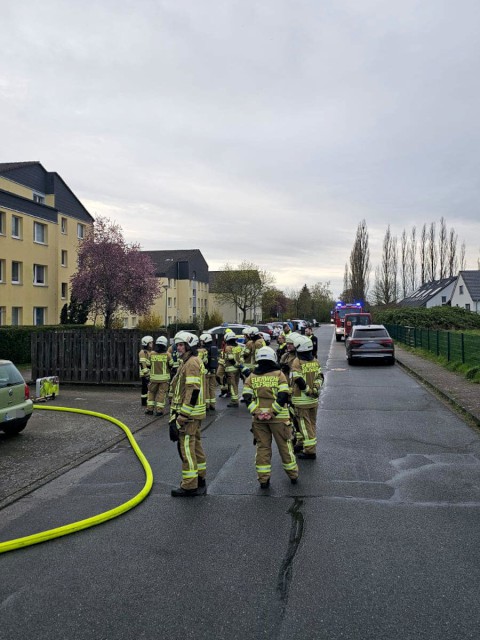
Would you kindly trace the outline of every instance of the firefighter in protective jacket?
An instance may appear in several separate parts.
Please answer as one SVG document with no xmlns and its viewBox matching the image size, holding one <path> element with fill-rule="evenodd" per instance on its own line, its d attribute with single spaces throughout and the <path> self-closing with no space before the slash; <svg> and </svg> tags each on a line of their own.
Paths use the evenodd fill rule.
<svg viewBox="0 0 480 640">
<path fill-rule="evenodd" d="M 292 443 L 293 437 L 293 432 L 288 410 L 289 390 L 288 382 L 284 374 L 280 370 L 274 350 L 269 347 L 262 347 L 257 351 L 255 368 L 245 381 L 243 392 L 247 406 L 253 418 L 252 429 L 256 446 L 256 470 L 261 489 L 267 489 L 270 483 L 272 448 L 272 437 L 274 438 L 281 458 L 283 467 L 292 484 L 296 484 L 298 477 L 298 468 Z"/>
<path fill-rule="evenodd" d="M 296 357 L 291 365 L 290 381 L 292 392 L 291 401 L 295 412 L 298 431 L 296 435 L 297 441 L 296 450 L 300 459 L 316 459 L 316 421 L 320 389 L 323 383 L 323 375 L 319 362 L 314 358 L 312 353 L 313 345 L 311 340 L 308 336 L 297 335 L 295 342 Z"/>
<path fill-rule="evenodd" d="M 206 410 L 210 410 L 215 411 L 216 407 L 216 373 L 218 365 L 218 350 L 217 346 L 213 344 L 213 339 L 211 333 L 204 333 L 200 335 L 200 341 L 202 352 L 202 360 L 206 369 L 206 379 L 205 398 Z M 200 348 L 199 350 L 199 357 L 200 355 Z"/>
<path fill-rule="evenodd" d="M 153 349 L 153 336 L 144 336 L 141 341 L 142 348 L 140 351 L 138 356 L 139 360 L 139 373 L 141 381 L 141 406 L 147 406 L 148 387 L 150 376 L 150 356 Z"/>
<path fill-rule="evenodd" d="M 148 388 L 148 394 L 146 415 L 151 415 L 155 412 L 157 416 L 163 416 L 170 379 L 170 371 L 172 364 L 171 356 L 167 353 L 168 341 L 165 336 L 160 336 L 155 342 L 155 349 L 150 355 L 150 382 Z"/>
<path fill-rule="evenodd" d="M 205 418 L 206 413 L 204 396 L 205 382 L 205 368 L 197 353 L 198 337 L 187 331 L 180 331 L 175 335 L 174 339 L 181 362 L 177 372 L 172 382 L 173 392 L 170 421 L 170 439 L 177 442 L 182 464 L 182 480 L 180 488 L 171 491 L 172 497 L 186 497 L 200 495 L 206 493 L 206 460 L 201 441 L 201 420 Z"/>
</svg>

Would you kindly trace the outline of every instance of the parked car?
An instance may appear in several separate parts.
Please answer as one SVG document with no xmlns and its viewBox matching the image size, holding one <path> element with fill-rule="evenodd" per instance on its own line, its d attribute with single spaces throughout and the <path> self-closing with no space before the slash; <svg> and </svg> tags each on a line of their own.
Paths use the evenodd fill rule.
<svg viewBox="0 0 480 640">
<path fill-rule="evenodd" d="M 30 391 L 21 374 L 13 363 L 8 360 L 0 360 L 0 429 L 9 435 L 15 435 L 21 432 L 26 426 L 33 412 L 33 403 L 30 397 Z"/>
<path fill-rule="evenodd" d="M 350 365 L 355 361 L 364 358 L 381 359 L 392 365 L 395 363 L 394 343 L 387 330 L 383 325 L 370 325 L 359 325 L 353 326 L 350 336 L 345 341 L 347 361 Z"/>
<path fill-rule="evenodd" d="M 271 325 L 267 324 L 256 324 L 253 326 L 256 326 L 262 333 L 266 333 L 271 337 L 273 333 L 273 328 Z"/>
<path fill-rule="evenodd" d="M 224 325 L 211 328 L 206 332 L 212 334 L 214 340 L 219 347 L 223 341 L 223 337 L 226 329 L 229 328 L 233 330 L 239 341 L 244 342 L 246 337 L 243 334 L 243 329 L 248 328 L 248 325 L 231 323 L 224 326 Z"/>
</svg>

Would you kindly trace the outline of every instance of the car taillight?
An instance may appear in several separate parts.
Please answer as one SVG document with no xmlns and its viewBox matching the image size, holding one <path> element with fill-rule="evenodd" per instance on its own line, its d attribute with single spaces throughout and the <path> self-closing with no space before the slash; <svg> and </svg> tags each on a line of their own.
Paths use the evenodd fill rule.
<svg viewBox="0 0 480 640">
<path fill-rule="evenodd" d="M 350 340 L 349 344 L 352 345 L 358 345 L 362 344 L 362 342 L 361 340 L 357 340 L 353 339 L 351 340 Z"/>
<path fill-rule="evenodd" d="M 393 344 L 393 340 L 391 339 L 385 339 L 387 340 L 383 340 L 379 341 L 382 346 L 391 346 Z"/>
<path fill-rule="evenodd" d="M 25 392 L 25 398 L 23 399 L 28 400 L 30 397 L 30 391 L 28 386 L 25 382 L 24 388 L 25 386 L 24 394 Z"/>
</svg>

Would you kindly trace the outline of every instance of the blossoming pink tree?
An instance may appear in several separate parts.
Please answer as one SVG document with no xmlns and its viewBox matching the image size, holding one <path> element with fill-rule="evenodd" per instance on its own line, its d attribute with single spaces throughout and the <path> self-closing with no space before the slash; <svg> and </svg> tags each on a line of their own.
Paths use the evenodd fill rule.
<svg viewBox="0 0 480 640">
<path fill-rule="evenodd" d="M 105 328 L 110 328 L 116 313 L 121 309 L 136 315 L 145 315 L 161 291 L 155 275 L 155 268 L 149 256 L 141 252 L 139 244 L 126 244 L 121 227 L 105 217 L 97 217 L 93 227 L 81 243 L 78 254 L 78 270 L 71 279 L 72 295 L 80 302 L 90 302 L 90 312 L 97 316 L 103 316 Z"/>
</svg>

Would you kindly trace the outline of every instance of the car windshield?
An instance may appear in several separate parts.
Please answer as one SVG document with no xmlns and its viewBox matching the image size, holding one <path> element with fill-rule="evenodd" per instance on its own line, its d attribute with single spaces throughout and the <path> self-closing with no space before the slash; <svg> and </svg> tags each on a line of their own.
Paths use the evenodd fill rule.
<svg viewBox="0 0 480 640">
<path fill-rule="evenodd" d="M 0 388 L 2 388 L 10 386 L 24 383 L 24 379 L 14 365 L 10 363 L 0 364 Z"/>
<path fill-rule="evenodd" d="M 359 338 L 387 338 L 389 337 L 388 333 L 385 329 L 379 328 L 371 329 L 360 329 L 354 330 L 353 336 L 358 339 Z"/>
</svg>

